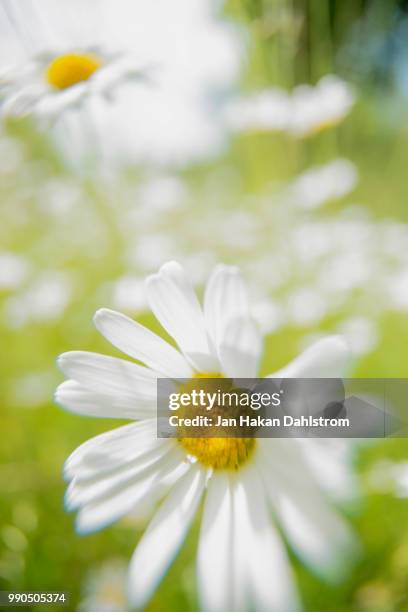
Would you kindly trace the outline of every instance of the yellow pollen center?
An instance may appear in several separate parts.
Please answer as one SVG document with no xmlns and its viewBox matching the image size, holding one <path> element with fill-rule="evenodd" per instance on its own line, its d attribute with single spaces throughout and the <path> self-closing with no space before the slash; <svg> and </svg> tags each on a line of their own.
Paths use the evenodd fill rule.
<svg viewBox="0 0 408 612">
<path fill-rule="evenodd" d="M 59 56 L 52 60 L 47 66 L 45 74 L 46 79 L 49 85 L 58 90 L 64 90 L 88 79 L 101 67 L 102 63 L 98 58 L 93 55 L 89 54 L 70 53 Z"/>
<path fill-rule="evenodd" d="M 178 426 L 178 442 L 189 455 L 193 457 L 204 466 L 216 470 L 236 470 L 243 466 L 251 456 L 254 450 L 256 442 L 255 438 L 231 437 L 231 427 L 226 428 L 213 426 L 201 428 L 208 437 L 183 437 L 186 430 L 183 426 Z M 208 379 L 200 385 L 200 389 L 211 392 L 232 390 L 232 381 L 217 373 L 202 373 L 194 375 L 194 379 Z M 212 419 L 217 420 L 219 416 L 226 417 L 225 407 L 215 405 L 210 412 Z M 182 392 L 188 392 L 197 387 L 191 382 L 182 385 Z M 206 409 L 196 408 L 194 415 L 208 416 Z M 230 437 L 221 437 L 228 430 Z M 232 416 L 231 408 L 227 415 Z M 184 416 L 192 416 L 190 412 Z M 239 435 L 239 427 L 235 431 Z"/>
</svg>

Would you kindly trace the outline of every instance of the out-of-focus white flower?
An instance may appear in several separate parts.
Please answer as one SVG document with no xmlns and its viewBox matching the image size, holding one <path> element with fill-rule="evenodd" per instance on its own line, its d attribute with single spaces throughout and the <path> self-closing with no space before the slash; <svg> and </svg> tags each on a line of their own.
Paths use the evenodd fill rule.
<svg viewBox="0 0 408 612">
<path fill-rule="evenodd" d="M 339 325 L 338 331 L 346 340 L 352 352 L 356 355 L 360 355 L 368 353 L 374 349 L 378 342 L 378 333 L 376 324 L 369 319 L 362 317 L 351 317 Z"/>
<path fill-rule="evenodd" d="M 31 12 L 26 13 L 13 3 L 3 1 L 3 10 L 0 14 L 0 30 L 3 34 L 6 51 L 17 49 L 20 68 L 9 69 L 11 58 L 2 60 L 4 109 L 28 112 L 36 111 L 61 117 L 53 131 L 64 152 L 72 162 L 82 163 L 90 157 L 111 163 L 145 161 L 173 164 L 187 163 L 218 151 L 223 142 L 223 134 L 216 110 L 218 97 L 236 78 L 240 62 L 240 42 L 235 30 L 215 18 L 214 3 L 209 0 L 181 0 L 175 4 L 162 0 L 151 3 L 140 0 L 124 0 L 119 5 L 113 0 L 99 0 L 97 11 L 93 0 L 72 0 L 55 5 L 51 0 L 30 1 Z M 62 113 L 63 109 L 85 100 L 80 112 Z M 6 14 L 11 12 L 14 28 L 10 27 Z M 16 32 L 24 28 L 20 40 Z"/>
<path fill-rule="evenodd" d="M 114 307 L 129 313 L 138 314 L 146 310 L 148 306 L 147 298 L 143 279 L 139 277 L 130 275 L 124 275 L 113 284 L 113 296 L 112 298 Z"/>
<path fill-rule="evenodd" d="M 87 48 L 73 49 L 68 47 L 65 51 L 54 49 L 28 58 L 23 66 L 14 66 L 9 68 L 0 75 L 0 110 L 4 115 L 18 117 L 33 114 L 43 118 L 54 119 L 59 117 L 67 108 L 79 106 L 90 96 L 103 96 L 109 101 L 116 87 L 130 81 L 139 81 L 145 78 L 143 71 L 135 60 L 118 54 L 114 55 L 97 48 Z"/>
<path fill-rule="evenodd" d="M 355 188 L 358 178 L 356 167 L 351 161 L 344 159 L 337 159 L 322 166 L 312 168 L 308 170 L 295 179 L 282 196 L 290 202 L 302 208 L 309 209 L 317 208 L 332 200 L 340 198 L 348 194 Z"/>
<path fill-rule="evenodd" d="M 11 137 L 0 136 L 0 174 L 6 175 L 18 171 L 21 167 L 24 160 L 24 152 L 22 144 L 18 140 Z"/>
<path fill-rule="evenodd" d="M 403 462 L 395 466 L 393 471 L 398 497 L 408 498 L 408 462 Z"/>
<path fill-rule="evenodd" d="M 255 320 L 264 334 L 267 334 L 277 330 L 285 322 L 285 316 L 281 307 L 276 303 L 269 299 L 262 299 L 264 300 L 259 300 L 252 304 L 251 309 Z"/>
<path fill-rule="evenodd" d="M 266 254 L 253 261 L 247 261 L 243 263 L 248 271 L 248 276 L 250 276 L 253 284 L 259 289 L 274 290 L 287 282 L 290 277 L 291 270 L 290 263 L 285 255 L 281 252 L 272 252 L 269 247 Z"/>
<path fill-rule="evenodd" d="M 406 224 L 396 221 L 386 221 L 379 232 L 379 237 L 380 243 L 385 255 L 404 261 L 408 264 L 408 255 L 407 250 L 405 247 L 408 242 L 408 227 Z"/>
<path fill-rule="evenodd" d="M 327 311 L 327 300 L 325 300 L 325 296 L 315 289 L 311 287 L 297 288 L 289 297 L 288 302 L 288 316 L 292 323 L 296 325 L 309 325 L 318 323 L 325 315 Z"/>
<path fill-rule="evenodd" d="M 225 142 L 220 105 L 220 95 L 230 87 L 237 76 L 240 63 L 240 43 L 234 30 L 214 17 L 214 2 L 202 0 L 193 3 L 188 0 L 182 0 L 175 4 L 160 0 L 152 4 L 143 2 L 131 2 L 133 26 L 130 22 L 126 32 L 132 36 L 134 52 L 144 57 L 148 51 L 149 60 L 158 66 L 157 84 L 155 88 L 145 88 L 130 97 L 129 93 L 117 99 L 114 111 L 109 112 L 110 132 L 109 146 L 114 150 L 124 146 L 128 155 L 134 159 L 166 164 L 182 164 L 195 161 L 219 151 Z M 98 123 L 98 134 L 104 138 L 102 116 Z M 112 10 L 117 11 L 114 2 Z"/>
<path fill-rule="evenodd" d="M 290 120 L 291 104 L 291 99 L 289 94 L 282 90 L 275 88 L 266 90 L 230 101 L 227 105 L 225 111 L 225 115 L 227 123 L 233 130 L 242 131 L 261 131 L 286 130 Z"/>
<path fill-rule="evenodd" d="M 389 305 L 396 310 L 404 310 L 408 309 L 408 269 L 404 269 L 392 275 L 387 279 L 386 286 L 386 290 L 389 300 Z"/>
<path fill-rule="evenodd" d="M 402 498 L 408 498 L 408 462 L 396 462 L 389 460 L 384 460 L 377 462 L 368 474 L 368 484 L 375 490 L 383 492 L 391 492 Z"/>
<path fill-rule="evenodd" d="M 314 87 L 303 85 L 296 87 L 292 95 L 291 117 L 289 131 L 296 136 L 308 136 L 338 125 L 347 115 L 355 101 L 355 95 L 350 85 L 335 75 L 326 75 Z"/>
<path fill-rule="evenodd" d="M 153 500 L 164 499 L 138 545 L 131 562 L 128 586 L 131 606 L 144 607 L 182 544 L 202 499 L 205 498 L 198 552 L 198 588 L 202 609 L 210 611 L 269 610 L 293 612 L 299 607 L 286 552 L 279 533 L 271 521 L 271 509 L 295 552 L 317 572 L 338 577 L 342 561 L 352 542 L 349 531 L 322 492 L 320 481 L 306 459 L 312 438 L 299 445 L 297 439 L 207 438 L 204 445 L 199 438 L 157 438 L 156 404 L 158 376 L 173 379 L 204 376 L 256 377 L 262 349 L 262 338 L 252 318 L 245 286 L 238 270 L 227 266 L 216 267 L 205 289 L 203 310 L 181 266 L 171 261 L 147 280 L 146 287 L 151 310 L 178 346 L 178 350 L 143 326 L 118 313 L 104 309 L 97 312 L 94 320 L 98 329 L 116 348 L 145 365 L 97 354 L 78 351 L 63 354 L 57 363 L 69 379 L 58 388 L 55 401 L 74 413 L 100 417 L 128 418 L 140 421 L 103 434 L 83 444 L 67 459 L 64 476 L 70 481 L 66 496 L 67 509 L 78 510 L 76 525 L 80 533 L 89 533 L 102 528 L 130 512 L 135 516 L 146 496 Z M 348 359 L 346 346 L 338 336 L 323 339 L 272 377 L 331 377 L 340 375 Z M 319 447 L 322 452 L 326 441 L 319 440 Z"/>
<path fill-rule="evenodd" d="M 25 280 L 30 266 L 28 261 L 23 256 L 10 252 L 0 252 L 0 291 L 17 289 Z"/>
<path fill-rule="evenodd" d="M 203 285 L 210 274 L 216 263 L 214 254 L 209 250 L 197 250 L 196 252 L 182 256 L 179 260 L 185 270 L 193 285 Z"/>
<path fill-rule="evenodd" d="M 362 250 L 357 249 L 353 252 L 343 253 L 339 251 L 332 257 L 328 258 L 324 264 L 318 279 L 318 283 L 321 289 L 329 292 L 332 291 L 336 292 L 349 291 L 360 287 L 364 287 L 369 280 L 374 270 L 374 262 L 371 261 L 370 254 Z"/>
<path fill-rule="evenodd" d="M 42 189 L 41 188 L 39 202 L 42 210 L 53 215 L 58 216 L 70 213 L 75 206 L 79 204 L 83 195 L 80 186 L 74 182 L 58 178 L 47 180 Z"/>
<path fill-rule="evenodd" d="M 337 125 L 347 116 L 355 100 L 355 94 L 347 83 L 335 75 L 326 75 L 315 86 L 305 85 L 297 86 L 291 94 L 278 88 L 268 89 L 232 100 L 227 105 L 225 111 L 226 121 L 230 128 L 237 131 L 285 131 L 297 137 L 306 137 Z"/>
<path fill-rule="evenodd" d="M 52 394 L 53 387 L 55 386 L 55 372 L 54 369 L 42 371 L 32 372 L 16 379 L 11 382 L 8 394 L 8 399 L 12 405 L 20 408 L 22 407 L 32 409 L 37 408 L 48 403 Z"/>
<path fill-rule="evenodd" d="M 127 567 L 125 561 L 118 559 L 112 559 L 104 563 L 98 568 L 93 569 L 86 578 L 83 590 L 84 594 L 78 608 L 79 612 L 128 612 L 126 589 Z"/>
<path fill-rule="evenodd" d="M 140 204 L 144 207 L 161 212 L 170 210 L 181 207 L 184 204 L 188 191 L 186 186 L 181 179 L 175 176 L 167 175 L 161 175 L 156 177 L 152 177 L 142 184 L 139 191 Z"/>
<path fill-rule="evenodd" d="M 250 280 L 252 289 L 259 290 L 257 299 L 268 298 L 276 299 L 277 292 L 285 304 L 296 287 L 310 287 L 320 293 L 330 314 L 339 314 L 342 320 L 354 316 L 376 320 L 386 308 L 405 309 L 408 301 L 404 296 L 404 287 L 408 286 L 406 275 L 408 260 L 403 240 L 407 237 L 407 228 L 403 223 L 387 220 L 374 220 L 357 205 L 343 207 L 339 214 L 316 220 L 300 213 L 296 198 L 289 202 L 288 195 L 293 184 L 284 186 L 272 187 L 258 203 L 264 212 L 261 219 L 254 214 L 251 199 L 234 200 L 235 207 L 227 205 L 223 210 L 212 202 L 205 207 L 202 200 L 183 210 L 172 209 L 150 216 L 140 216 L 142 209 L 148 212 L 148 207 L 137 207 L 138 189 L 133 190 L 127 200 L 126 209 L 121 221 L 131 246 L 125 256 L 125 264 L 128 270 L 137 275 L 152 271 L 170 258 L 175 258 L 185 263 L 195 282 L 201 283 L 211 264 L 221 259 L 235 260 Z M 206 253 L 204 263 L 198 254 Z M 141 220 L 145 221 L 141 235 Z M 285 320 L 289 314 L 289 308 L 285 313 Z"/>
<path fill-rule="evenodd" d="M 67 307 L 71 299 L 72 293 L 72 283 L 70 278 L 65 273 L 44 273 L 28 287 L 22 291 L 10 297 L 5 303 L 6 319 L 11 327 L 19 328 L 31 322 L 50 322 L 60 317 Z"/>
<path fill-rule="evenodd" d="M 129 264 L 135 266 L 143 271 L 150 271 L 158 267 L 170 258 L 178 255 L 178 248 L 176 242 L 175 236 L 169 233 L 164 233 L 158 232 L 148 234 L 141 236 L 137 243 L 130 250 L 128 257 Z"/>
<path fill-rule="evenodd" d="M 225 245 L 241 249 L 256 248 L 258 229 L 260 222 L 259 218 L 252 211 L 238 210 L 225 212 L 219 220 L 223 222 L 218 228 L 220 235 L 220 239 Z M 217 223 L 217 219 L 214 221 Z"/>
</svg>

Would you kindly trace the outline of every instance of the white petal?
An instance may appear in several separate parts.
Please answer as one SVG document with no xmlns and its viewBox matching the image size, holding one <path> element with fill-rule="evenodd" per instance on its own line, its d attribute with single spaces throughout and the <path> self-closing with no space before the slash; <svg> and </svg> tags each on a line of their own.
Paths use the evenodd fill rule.
<svg viewBox="0 0 408 612">
<path fill-rule="evenodd" d="M 198 507 L 205 484 L 205 472 L 192 466 L 189 471 L 177 484 L 167 498 L 162 504 L 140 541 L 131 560 L 129 575 L 129 598 L 133 606 L 140 608 L 145 605 L 176 554 L 183 541 Z"/>
<path fill-rule="evenodd" d="M 232 590 L 232 565 L 234 556 L 232 523 L 233 511 L 231 486 L 229 474 L 223 473 L 216 473 L 210 478 L 205 504 L 200 535 L 197 561 L 198 583 L 199 595 L 202 609 L 206 612 L 231 612 L 234 608 L 234 594 Z"/>
<path fill-rule="evenodd" d="M 22 89 L 17 91 L 6 98 L 1 107 L 1 111 L 4 116 L 13 116 L 22 117 L 29 114 L 34 110 L 36 105 L 41 98 L 46 95 L 46 91 L 44 88 L 36 86 L 27 86 Z"/>
<path fill-rule="evenodd" d="M 94 317 L 94 323 L 99 332 L 113 345 L 131 357 L 144 363 L 151 368 L 166 377 L 180 378 L 192 376 L 191 369 L 183 357 L 177 350 L 151 331 L 122 314 L 106 309 L 102 309 L 97 311 Z"/>
<path fill-rule="evenodd" d="M 338 513 L 333 510 L 319 488 L 302 455 L 299 451 L 296 440 L 278 440 L 263 440 L 260 445 L 259 460 L 259 467 L 262 473 L 264 482 L 283 529 L 295 552 L 318 573 L 328 578 L 339 578 L 346 556 L 353 551 L 354 542 L 350 531 Z"/>
<path fill-rule="evenodd" d="M 138 504 L 144 502 L 146 496 L 150 496 L 157 497 L 157 490 L 161 491 L 166 477 L 179 467 L 181 458 L 180 449 L 174 447 L 172 451 L 160 459 L 147 470 L 143 478 L 114 492 L 114 494 L 103 498 L 87 505 L 79 511 L 76 522 L 76 528 L 79 533 L 91 533 L 103 528 L 125 515 L 137 509 Z"/>
<path fill-rule="evenodd" d="M 72 351 L 60 355 L 57 361 L 59 367 L 66 376 L 75 380 L 87 388 L 103 393 L 122 393 L 138 398 L 156 400 L 157 377 L 148 369 L 128 361 L 95 353 L 80 351 Z"/>
<path fill-rule="evenodd" d="M 175 262 L 169 262 L 160 269 L 159 273 L 151 276 L 146 281 L 149 304 L 156 317 L 169 334 L 173 337 L 182 351 L 197 370 L 204 372 L 218 371 L 218 361 L 211 353 L 205 326 L 204 317 L 196 295 L 181 266 Z"/>
<path fill-rule="evenodd" d="M 209 612 L 245 611 L 249 609 L 260 610 L 271 610 L 293 612 L 298 609 L 296 594 L 292 583 L 289 564 L 282 543 L 270 524 L 266 504 L 266 495 L 262 492 L 260 480 L 253 468 L 249 469 L 246 474 L 242 471 L 235 475 L 217 474 L 211 479 L 205 507 L 199 546 L 198 571 L 200 599 L 203 609 Z"/>
<path fill-rule="evenodd" d="M 219 348 L 220 359 L 223 373 L 229 376 L 239 378 L 252 378 L 256 377 L 258 370 L 260 357 L 262 350 L 262 336 L 257 326 L 253 320 L 248 318 L 234 320 L 230 322 L 225 332 L 222 343 Z"/>
<path fill-rule="evenodd" d="M 40 99 L 36 109 L 36 113 L 40 117 L 52 119 L 56 119 L 64 110 L 78 106 L 88 93 L 88 89 L 83 82 L 78 84 L 65 90 L 56 92 L 51 91 L 41 99 Z"/>
<path fill-rule="evenodd" d="M 111 462 L 115 461 L 119 463 L 125 461 L 143 451 L 146 445 L 151 443 L 156 437 L 157 424 L 155 419 L 151 419 L 136 423 L 129 424 L 106 432 L 88 440 L 73 451 L 66 461 L 64 467 L 64 477 L 69 480 L 77 476 L 79 471 L 83 471 L 84 467 L 84 462 L 95 456 L 109 456 Z"/>
<path fill-rule="evenodd" d="M 119 467 L 115 464 L 110 468 L 109 457 L 100 458 L 100 470 L 95 469 L 92 473 L 79 471 L 78 476 L 74 478 L 66 492 L 65 499 L 65 505 L 68 510 L 74 510 L 89 504 L 106 500 L 126 488 L 130 488 L 135 482 L 144 478 L 152 472 L 152 467 L 155 471 L 160 460 L 175 447 L 169 440 L 161 440 L 154 443 L 150 447 L 123 463 Z"/>
<path fill-rule="evenodd" d="M 90 390 L 73 380 L 68 380 L 61 384 L 57 389 L 55 395 L 55 401 L 68 410 L 74 413 L 87 416 L 107 418 L 142 419 L 155 417 L 156 412 L 156 399 L 147 398 L 143 398 L 134 394 L 116 393 L 99 393 L 93 390 Z"/>
<path fill-rule="evenodd" d="M 332 336 L 323 339 L 317 342 L 306 350 L 297 358 L 284 368 L 269 376 L 276 378 L 323 378 L 340 377 L 344 375 L 346 367 L 348 364 L 350 354 L 347 345 L 340 336 Z"/>
<path fill-rule="evenodd" d="M 225 332 L 230 322 L 239 318 L 241 319 L 249 316 L 249 304 L 248 297 L 245 285 L 238 268 L 230 266 L 221 265 L 216 267 L 207 284 L 204 299 L 204 313 L 206 324 L 208 330 L 214 346 L 217 350 L 224 340 Z"/>
<path fill-rule="evenodd" d="M 355 440 L 346 439 L 298 438 L 297 442 L 303 449 L 303 455 L 317 481 L 322 488 L 324 490 L 335 499 L 348 499 L 352 498 L 356 495 L 358 487 L 352 464 L 357 444 Z"/>
<path fill-rule="evenodd" d="M 306 504 L 302 504 L 303 496 L 294 492 L 292 496 L 277 492 L 276 508 L 282 527 L 285 532 L 295 551 L 303 561 L 309 565 L 319 574 L 331 580 L 338 581 L 344 577 L 343 572 L 346 568 L 346 559 L 354 548 L 350 532 L 340 517 L 330 510 L 328 505 L 324 505 L 321 500 L 311 495 Z"/>
<path fill-rule="evenodd" d="M 242 377 L 256 377 L 259 359 L 262 349 L 262 337 L 253 320 L 250 316 L 249 301 L 245 284 L 238 269 L 230 266 L 218 266 L 208 281 L 204 301 L 204 310 L 207 327 L 221 363 L 223 372 L 229 376 Z"/>
<path fill-rule="evenodd" d="M 290 567 L 290 563 L 280 537 L 271 524 L 267 504 L 267 494 L 262 485 L 260 478 L 254 469 L 247 469 L 242 471 L 236 485 L 234 493 L 235 537 L 244 549 L 247 567 L 243 578 L 248 582 L 251 603 L 249 607 L 260 612 L 273 610 L 277 612 L 294 612 L 300 609 Z"/>
</svg>

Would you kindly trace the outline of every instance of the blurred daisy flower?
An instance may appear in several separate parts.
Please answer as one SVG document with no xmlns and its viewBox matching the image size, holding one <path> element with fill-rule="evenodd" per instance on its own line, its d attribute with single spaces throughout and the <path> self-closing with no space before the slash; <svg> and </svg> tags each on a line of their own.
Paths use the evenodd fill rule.
<svg viewBox="0 0 408 612">
<path fill-rule="evenodd" d="M 100 95 L 109 101 L 115 89 L 122 84 L 134 80 L 139 81 L 145 78 L 145 74 L 130 57 L 120 54 L 111 54 L 99 48 L 84 48 L 80 49 L 54 50 L 35 55 L 22 65 L 9 68 L 0 75 L 0 98 L 2 98 L 1 110 L 4 115 L 18 117 L 34 114 L 40 117 L 54 118 L 67 109 L 80 105 L 87 97 Z"/>
<path fill-rule="evenodd" d="M 227 123 L 234 131 L 285 131 L 296 137 L 306 137 L 338 125 L 347 115 L 355 101 L 354 93 L 348 84 L 335 75 L 326 75 L 314 86 L 304 84 L 297 87 L 290 93 L 278 88 L 272 88 L 230 101 L 226 107 L 225 114 Z"/>
<path fill-rule="evenodd" d="M 68 274 L 58 271 L 44 271 L 26 287 L 10 296 L 6 301 L 4 307 L 8 325 L 12 328 L 18 329 L 30 323 L 43 323 L 55 321 L 63 314 L 71 301 L 73 296 L 73 280 Z"/>
<path fill-rule="evenodd" d="M 79 612 L 125 612 L 128 610 L 126 594 L 126 588 L 127 566 L 124 560 L 118 559 L 111 559 L 99 567 L 92 570 L 87 577 L 84 586 L 84 596 L 78 607 Z"/>
<path fill-rule="evenodd" d="M 29 261 L 22 256 L 14 253 L 5 251 L 5 252 L 0 251 L 0 291 L 8 291 L 16 289 L 23 283 L 27 276 L 30 266 Z"/>
<path fill-rule="evenodd" d="M 0 90 L 1 110 L 4 115 L 17 117 L 34 114 L 41 117 L 56 118 L 70 108 L 79 106 L 92 96 L 102 96 L 108 101 L 123 83 L 143 80 L 147 76 L 131 52 L 115 41 L 111 44 L 109 36 L 109 27 L 104 18 L 104 2 L 99 7 L 101 14 L 96 15 L 89 1 L 59 4 L 58 10 L 47 0 L 43 2 L 32 0 L 23 9 L 15 3 L 2 0 L 0 4 L 0 30 L 2 34 L 2 64 L 0 70 Z"/>
<path fill-rule="evenodd" d="M 280 197 L 289 203 L 292 203 L 300 208 L 309 209 L 316 209 L 333 200 L 341 198 L 347 195 L 356 187 L 358 180 L 358 175 L 356 167 L 351 161 L 339 158 L 320 166 L 310 168 L 293 180 L 286 190 Z"/>
<path fill-rule="evenodd" d="M 94 319 L 97 328 L 116 348 L 145 365 L 93 353 L 76 351 L 62 354 L 57 362 L 68 379 L 56 391 L 56 401 L 74 413 L 91 416 L 134 419 L 140 421 L 107 432 L 86 442 L 72 453 L 65 465 L 65 476 L 70 482 L 66 495 L 66 508 L 78 511 L 76 526 L 79 533 L 92 533 L 131 512 L 136 515 L 146 496 L 161 504 L 139 543 L 131 561 L 128 586 L 131 605 L 141 609 L 146 604 L 179 549 L 204 497 L 204 507 L 198 547 L 198 591 L 203 610 L 269 610 L 294 612 L 299 606 L 288 558 L 280 533 L 270 520 L 272 511 L 288 541 L 301 559 L 322 575 L 338 578 L 353 541 L 346 526 L 326 498 L 310 457 L 319 452 L 322 457 L 325 440 L 247 439 L 217 438 L 207 439 L 157 439 L 156 404 L 156 382 L 158 377 L 256 377 L 262 350 L 262 338 L 251 316 L 246 288 L 238 270 L 227 266 L 216 267 L 207 284 L 202 309 L 182 266 L 171 261 L 145 281 L 148 299 L 154 315 L 178 345 L 178 350 L 138 323 L 119 313 L 105 309 L 97 311 Z M 329 337 L 319 342 L 272 377 L 327 377 L 340 375 L 347 362 L 347 349 L 340 337 Z M 308 454 L 317 442 L 316 453 Z"/>
<path fill-rule="evenodd" d="M 291 95 L 278 88 L 269 88 L 269 89 L 254 93 L 231 101 L 226 105 L 225 114 L 227 123 L 233 130 L 240 131 L 273 131 L 286 130 L 289 122 L 291 109 Z"/>
<path fill-rule="evenodd" d="M 408 461 L 397 462 L 389 460 L 383 460 L 377 462 L 374 466 L 368 473 L 367 477 L 368 483 L 373 490 L 384 493 L 392 493 L 401 498 L 408 498 Z"/>
<path fill-rule="evenodd" d="M 296 136 L 303 137 L 312 135 L 336 126 L 342 122 L 349 112 L 355 101 L 355 95 L 350 85 L 335 75 L 325 75 L 315 86 L 303 85 L 296 87 L 292 95 L 291 121 L 289 127 L 289 131 Z"/>
<path fill-rule="evenodd" d="M 224 133 L 215 115 L 220 94 L 233 83 L 239 71 L 241 43 L 236 30 L 216 17 L 213 3 L 209 0 L 181 0 L 175 4 L 160 0 L 153 4 L 140 0 L 124 0 L 119 6 L 112 0 L 99 0 L 97 11 L 92 0 L 72 0 L 56 4 L 50 0 L 32 0 L 23 8 L 17 3 L 0 0 L 0 51 L 2 58 L 0 65 L 0 94 L 3 99 L 3 112 L 17 115 L 33 113 L 61 118 L 52 133 L 72 164 L 92 155 L 103 161 L 131 162 L 140 160 L 167 164 L 188 162 L 218 151 L 224 140 Z M 81 112 L 65 113 L 72 106 L 80 107 Z"/>
</svg>

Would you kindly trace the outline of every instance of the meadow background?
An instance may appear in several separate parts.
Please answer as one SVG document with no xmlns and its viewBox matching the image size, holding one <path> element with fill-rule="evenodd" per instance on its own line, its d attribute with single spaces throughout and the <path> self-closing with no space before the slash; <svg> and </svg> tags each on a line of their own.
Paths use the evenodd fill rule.
<svg viewBox="0 0 408 612">
<path fill-rule="evenodd" d="M 278 368 L 321 333 L 346 333 L 355 353 L 350 375 L 364 377 L 408 377 L 408 316 L 408 2 L 352 0 L 230 0 L 219 11 L 219 17 L 235 25 L 245 38 L 245 50 L 236 95 L 271 87 L 291 89 L 299 83 L 315 83 L 325 74 L 338 74 L 356 90 L 356 103 L 341 125 L 299 139 L 280 131 L 254 130 L 230 133 L 223 149 L 209 160 L 179 165 L 131 164 L 108 178 L 98 171 L 98 160 L 90 160 L 86 173 L 68 167 L 53 139 L 29 119 L 5 121 L 0 133 L 0 353 L 1 440 L 0 454 L 0 590 L 70 590 L 72 610 L 126 610 L 123 591 L 124 571 L 144 525 L 127 519 L 93 536 L 76 536 L 72 517 L 63 510 L 64 483 L 61 476 L 63 462 L 74 448 L 92 436 L 111 428 L 113 422 L 70 415 L 53 404 L 52 393 L 62 378 L 54 363 L 58 354 L 75 348 L 115 354 L 92 327 L 92 314 L 101 305 L 122 310 L 163 334 L 145 308 L 141 279 L 171 257 L 186 264 L 199 288 L 216 260 L 240 265 L 253 293 L 255 310 L 268 337 L 262 373 Z M 293 559 L 306 612 L 391 612 L 408 610 L 408 484 L 404 491 L 390 466 L 408 460 L 407 440 L 389 439 L 356 447 L 355 466 L 361 494 L 343 506 L 362 544 L 362 554 L 340 585 L 324 584 Z M 147 609 L 152 611 L 197 610 L 194 569 L 197 523 L 181 552 Z M 352 185 L 304 207 L 301 188 L 295 199 L 286 197 L 297 176 L 339 158 L 351 161 L 357 178 Z M 309 245 L 304 233 L 314 236 Z"/>
</svg>

